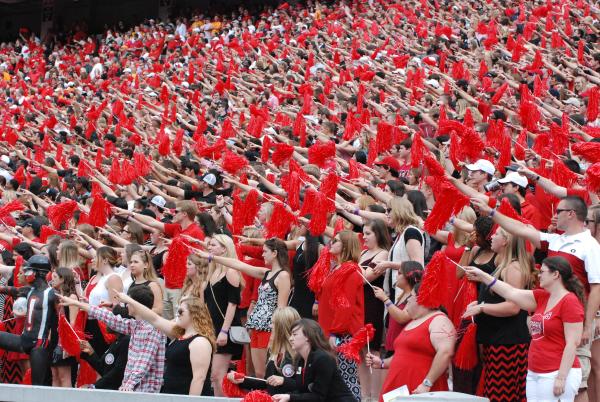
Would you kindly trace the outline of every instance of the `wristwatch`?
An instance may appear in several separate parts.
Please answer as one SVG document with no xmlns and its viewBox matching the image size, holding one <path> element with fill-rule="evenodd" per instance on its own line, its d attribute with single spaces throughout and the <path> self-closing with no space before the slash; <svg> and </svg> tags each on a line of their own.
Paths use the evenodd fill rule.
<svg viewBox="0 0 600 402">
<path fill-rule="evenodd" d="M 427 387 L 431 388 L 433 385 L 433 383 L 428 379 L 426 378 L 424 379 L 422 384 L 426 386 Z"/>
</svg>

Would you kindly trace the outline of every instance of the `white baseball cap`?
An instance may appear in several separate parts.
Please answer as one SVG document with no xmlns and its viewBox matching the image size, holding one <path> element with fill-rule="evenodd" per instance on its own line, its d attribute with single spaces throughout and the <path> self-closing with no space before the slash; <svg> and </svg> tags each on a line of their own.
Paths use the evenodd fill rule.
<svg viewBox="0 0 600 402">
<path fill-rule="evenodd" d="M 206 174 L 202 179 L 202 180 L 211 186 L 214 186 L 216 183 L 216 177 L 214 174 L 210 173 Z"/>
<path fill-rule="evenodd" d="M 508 172 L 504 178 L 498 180 L 498 182 L 502 184 L 513 183 L 519 186 L 524 188 L 527 187 L 528 182 L 527 178 L 516 172 Z"/>
<path fill-rule="evenodd" d="M 475 162 L 476 163 L 466 165 L 465 167 L 469 170 L 474 171 L 483 171 L 488 174 L 491 175 L 495 174 L 496 169 L 493 164 L 489 161 L 484 159 L 480 159 Z"/>
<path fill-rule="evenodd" d="M 159 195 L 157 195 L 153 197 L 150 202 L 156 206 L 162 208 L 164 208 L 166 204 L 166 202 L 165 198 Z"/>
</svg>

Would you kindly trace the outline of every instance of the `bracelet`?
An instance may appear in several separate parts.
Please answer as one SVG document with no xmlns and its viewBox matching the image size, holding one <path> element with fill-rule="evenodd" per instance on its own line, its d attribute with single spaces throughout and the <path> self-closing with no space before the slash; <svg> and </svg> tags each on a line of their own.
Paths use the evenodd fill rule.
<svg viewBox="0 0 600 402">
<path fill-rule="evenodd" d="M 356 208 L 353 212 L 354 215 L 359 215 L 360 211 L 360 208 Z"/>
<path fill-rule="evenodd" d="M 384 302 L 385 307 L 388 309 L 395 304 L 389 299 L 388 298 L 386 302 Z"/>
<path fill-rule="evenodd" d="M 494 214 L 495 216 L 496 210 L 494 209 L 493 208 L 489 214 L 489 217 L 492 218 L 493 218 Z"/>
<path fill-rule="evenodd" d="M 92 249 L 93 247 L 91 245 L 87 245 L 85 249 L 88 251 Z"/>
<path fill-rule="evenodd" d="M 489 290 L 496 284 L 497 280 L 497 278 L 493 278 L 495 279 L 487 286 L 487 290 Z"/>
<path fill-rule="evenodd" d="M 211 254 L 210 253 L 208 257 L 208 261 L 210 264 L 213 260 L 213 255 Z"/>
<path fill-rule="evenodd" d="M 381 359 L 381 365 L 380 369 L 384 369 L 385 361 L 384 359 Z"/>
<path fill-rule="evenodd" d="M 318 300 L 315 300 L 313 304 L 316 305 L 320 304 L 319 303 Z"/>
<path fill-rule="evenodd" d="M 222 333 L 226 335 L 228 335 L 229 330 L 226 330 L 222 329 L 221 328 L 220 333 Z"/>
<path fill-rule="evenodd" d="M 449 221 L 449 223 L 453 225 L 455 221 L 455 217 L 451 217 Z"/>
<path fill-rule="evenodd" d="M 542 176 L 538 175 L 537 176 L 534 180 L 537 182 L 539 182 L 539 181 L 541 177 Z"/>
</svg>

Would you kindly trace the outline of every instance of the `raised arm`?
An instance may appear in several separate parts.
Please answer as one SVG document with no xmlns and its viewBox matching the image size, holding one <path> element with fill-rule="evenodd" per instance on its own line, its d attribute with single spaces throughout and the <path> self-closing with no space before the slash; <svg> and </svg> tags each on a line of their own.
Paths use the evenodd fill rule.
<svg viewBox="0 0 600 402">
<path fill-rule="evenodd" d="M 531 226 L 526 225 L 521 222 L 514 219 L 510 218 L 495 210 L 493 210 L 479 198 L 471 198 L 472 203 L 480 212 L 491 216 L 494 222 L 510 233 L 516 236 L 521 237 L 531 242 L 536 248 L 540 248 L 541 245 L 540 232 Z"/>
<path fill-rule="evenodd" d="M 253 266 L 245 263 L 237 259 L 219 256 L 213 256 L 210 254 L 200 250 L 196 252 L 200 256 L 206 258 L 210 260 L 214 260 L 215 262 L 244 273 L 251 276 L 255 278 L 262 279 L 265 273 L 270 270 L 268 268 L 260 267 Z"/>
<path fill-rule="evenodd" d="M 475 267 L 467 266 L 466 268 L 467 277 L 471 280 L 480 282 L 486 285 L 496 293 L 505 299 L 514 303 L 522 309 L 530 312 L 535 310 L 537 304 L 533 295 L 533 291 L 516 288 L 505 282 L 497 279 L 491 275 L 486 273 Z M 487 314 L 489 306 L 485 304 Z"/>
<path fill-rule="evenodd" d="M 129 296 L 122 292 L 112 292 L 112 294 L 122 302 L 132 306 L 137 314 L 143 319 L 149 323 L 169 337 L 172 338 L 174 337 L 173 329 L 175 328 L 175 323 L 164 318 L 151 309 L 134 300 Z"/>
</svg>

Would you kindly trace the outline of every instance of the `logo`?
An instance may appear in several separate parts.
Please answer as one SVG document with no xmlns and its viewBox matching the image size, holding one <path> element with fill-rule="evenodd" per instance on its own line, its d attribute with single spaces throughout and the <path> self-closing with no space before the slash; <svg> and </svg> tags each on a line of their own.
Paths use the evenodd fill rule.
<svg viewBox="0 0 600 402">
<path fill-rule="evenodd" d="M 105 362 L 107 365 L 111 365 L 113 364 L 115 359 L 113 354 L 112 353 L 108 353 L 105 357 Z"/>
<path fill-rule="evenodd" d="M 283 366 L 282 371 L 283 376 L 289 378 L 294 376 L 295 371 L 292 365 L 291 364 L 287 364 Z"/>
</svg>

